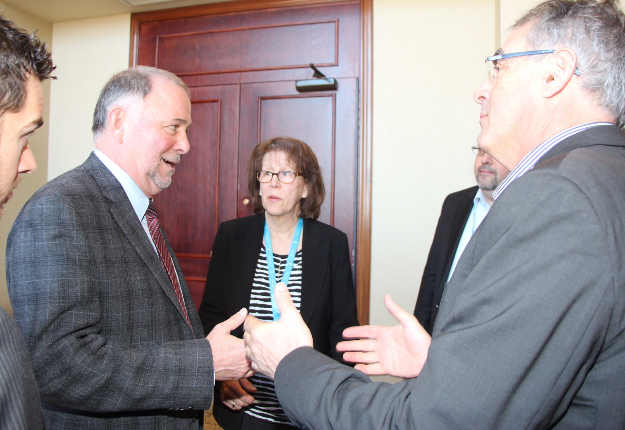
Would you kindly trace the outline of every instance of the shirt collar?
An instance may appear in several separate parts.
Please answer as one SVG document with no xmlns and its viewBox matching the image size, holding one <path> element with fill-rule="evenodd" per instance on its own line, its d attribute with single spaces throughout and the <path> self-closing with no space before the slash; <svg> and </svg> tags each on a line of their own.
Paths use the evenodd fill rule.
<svg viewBox="0 0 625 430">
<path fill-rule="evenodd" d="M 478 190 L 474 199 L 474 206 L 480 205 L 484 205 L 489 208 L 488 201 L 487 201 L 485 196 L 483 193 L 482 189 L 478 188 Z"/>
<path fill-rule="evenodd" d="M 95 148 L 94 153 L 115 177 L 119 181 L 128 197 L 139 220 L 142 220 L 149 205 L 149 198 L 143 193 L 139 187 L 128 174 L 101 151 Z"/>
<path fill-rule="evenodd" d="M 521 160 L 521 161 L 499 185 L 493 192 L 493 199 L 496 200 L 511 183 L 533 168 L 542 157 L 550 150 L 563 140 L 589 128 L 597 126 L 608 125 L 614 125 L 606 122 L 594 122 L 580 125 L 570 128 L 550 138 L 535 148 Z"/>
</svg>

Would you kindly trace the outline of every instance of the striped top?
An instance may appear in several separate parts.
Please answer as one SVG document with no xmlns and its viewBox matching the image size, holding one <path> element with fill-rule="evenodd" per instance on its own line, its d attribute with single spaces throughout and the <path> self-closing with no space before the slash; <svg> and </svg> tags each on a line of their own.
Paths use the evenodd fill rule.
<svg viewBox="0 0 625 430">
<path fill-rule="evenodd" d="M 273 381 L 263 375 L 257 374 L 248 379 L 259 390 L 252 394 L 256 401 L 244 412 L 259 419 L 289 425 L 293 425 L 286 416 L 276 397 Z M 273 316 L 270 296 L 265 247 L 262 244 L 256 268 L 250 299 L 249 314 L 253 315 L 263 321 L 273 321 Z M 289 292 L 298 311 L 300 310 L 301 298 L 302 268 L 302 252 L 300 249 L 296 254 L 288 286 Z M 280 280 L 284 271 L 288 255 L 274 255 L 274 262 L 276 270 L 276 280 Z"/>
</svg>

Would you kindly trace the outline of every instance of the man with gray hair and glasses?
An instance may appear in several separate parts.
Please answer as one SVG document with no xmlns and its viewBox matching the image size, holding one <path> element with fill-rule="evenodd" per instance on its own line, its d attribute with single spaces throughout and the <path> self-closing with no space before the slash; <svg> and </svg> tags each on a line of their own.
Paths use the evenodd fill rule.
<svg viewBox="0 0 625 430">
<path fill-rule="evenodd" d="M 242 340 L 230 335 L 230 331 L 242 324 L 246 314 L 244 309 L 214 328 L 206 337 L 179 265 L 160 224 L 152 198 L 169 186 L 182 158 L 191 148 L 186 132 L 191 125 L 191 105 L 188 89 L 182 80 L 167 71 L 139 66 L 116 74 L 103 88 L 94 113 L 93 130 L 96 149 L 82 165 L 51 181 L 38 190 L 23 208 L 10 233 L 7 245 L 7 280 L 15 318 L 24 335 L 32 357 L 35 377 L 40 388 L 46 429 L 198 429 L 202 424 L 202 411 L 211 405 L 215 380 L 239 379 L 251 375 Z"/>
<path fill-rule="evenodd" d="M 277 287 L 282 320 L 268 324 L 248 317 L 245 324 L 246 347 L 254 369 L 274 377 L 277 396 L 288 416 L 297 424 L 309 429 L 625 429 L 625 232 L 625 94 L 625 16 L 615 1 L 550 0 L 536 6 L 518 21 L 497 55 L 489 58 L 489 78 L 474 92 L 474 99 L 481 105 L 479 147 L 512 171 L 494 193 L 495 203 L 467 246 L 444 293 L 431 339 L 414 318 L 386 297 L 386 305 L 401 323 L 395 327 L 351 327 L 343 335 L 354 340 L 338 344 L 346 360 L 358 363 L 355 370 L 331 361 L 312 350 L 308 331 L 291 305 L 287 290 Z M 397 384 L 372 383 L 365 374 L 391 374 L 408 379 Z"/>
</svg>

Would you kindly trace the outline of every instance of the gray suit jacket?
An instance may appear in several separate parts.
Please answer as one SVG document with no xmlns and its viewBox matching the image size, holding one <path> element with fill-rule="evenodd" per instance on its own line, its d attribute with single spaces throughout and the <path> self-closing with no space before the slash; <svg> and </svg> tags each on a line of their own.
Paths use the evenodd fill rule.
<svg viewBox="0 0 625 430">
<path fill-rule="evenodd" d="M 435 325 L 428 359 L 419 377 L 397 384 L 371 383 L 364 374 L 332 362 L 309 348 L 301 348 L 288 355 L 278 367 L 275 382 L 279 400 L 290 417 L 307 428 L 360 429 L 625 429 L 625 258 L 625 137 L 621 129 L 602 125 L 570 137 L 556 146 L 534 169 L 512 183 L 498 199 L 464 251 L 451 281 L 447 284 Z"/>
<path fill-rule="evenodd" d="M 4 309 L 0 307 L 0 428 L 4 430 L 34 430 L 44 428 L 39 395 L 29 357 L 22 336 L 15 323 Z"/>
<path fill-rule="evenodd" d="M 209 409 L 212 400 L 213 380 L 212 354 L 180 268 L 169 245 L 194 331 L 186 323 L 169 278 L 119 182 L 95 155 L 91 155 L 84 164 L 44 185 L 23 208 L 10 233 L 7 246 L 7 279 L 15 319 L 23 333 L 32 356 L 34 370 L 44 404 L 44 416 L 47 428 L 110 428 L 121 429 L 160 428 L 175 429 L 198 428 L 199 414 L 193 410 Z"/>
</svg>

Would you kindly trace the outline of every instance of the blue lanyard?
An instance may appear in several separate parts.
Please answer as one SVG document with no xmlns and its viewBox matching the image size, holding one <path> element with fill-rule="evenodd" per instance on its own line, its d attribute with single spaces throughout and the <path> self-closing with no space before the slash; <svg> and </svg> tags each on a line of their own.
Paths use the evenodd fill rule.
<svg viewBox="0 0 625 430">
<path fill-rule="evenodd" d="M 280 319 L 280 314 L 275 297 L 274 290 L 277 283 L 276 276 L 271 239 L 268 225 L 265 222 L 264 233 L 264 237 L 266 253 L 266 257 L 269 280 L 271 302 L 274 322 Z M 303 226 L 303 219 L 299 217 L 299 219 L 292 241 L 286 264 L 281 280 L 286 286 L 288 284 L 299 242 Z"/>
</svg>

